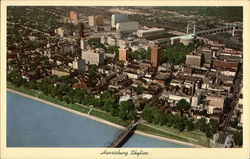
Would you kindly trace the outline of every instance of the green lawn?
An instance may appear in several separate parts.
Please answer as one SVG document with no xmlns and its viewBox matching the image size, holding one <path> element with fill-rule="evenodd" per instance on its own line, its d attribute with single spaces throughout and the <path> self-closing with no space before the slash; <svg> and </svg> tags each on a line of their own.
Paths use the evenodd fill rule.
<svg viewBox="0 0 250 159">
<path fill-rule="evenodd" d="M 12 84 L 9 82 L 7 82 L 7 88 L 9 88 L 13 90 L 19 91 L 19 92 L 27 94 L 33 96 L 35 96 L 37 92 L 36 90 L 29 90 L 23 87 L 16 87 Z"/>
<path fill-rule="evenodd" d="M 125 127 L 129 125 L 129 123 L 125 121 L 124 121 L 118 117 L 115 117 L 113 116 L 109 113 L 96 110 L 93 109 L 90 114 L 90 115 L 98 117 L 111 122 L 116 124 L 121 125 Z"/>
<path fill-rule="evenodd" d="M 154 124 L 148 123 L 141 123 L 137 126 L 137 130 L 140 130 L 144 132 L 160 136 L 178 140 L 191 143 L 197 144 L 202 146 L 209 147 L 209 140 L 204 133 L 201 132 L 191 131 L 192 132 L 184 130 L 185 131 L 181 132 L 177 129 L 170 127 L 162 126 Z"/>
</svg>

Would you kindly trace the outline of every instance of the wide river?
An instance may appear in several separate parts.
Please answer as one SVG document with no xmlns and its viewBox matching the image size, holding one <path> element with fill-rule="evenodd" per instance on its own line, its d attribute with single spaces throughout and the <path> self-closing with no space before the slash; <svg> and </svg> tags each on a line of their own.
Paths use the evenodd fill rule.
<svg viewBox="0 0 250 159">
<path fill-rule="evenodd" d="M 40 102 L 14 93 L 8 92 L 7 95 L 7 147 L 107 147 L 108 144 L 114 140 L 121 130 L 97 121 L 71 113 L 49 105 Z M 160 147 L 185 148 L 189 146 L 180 145 L 175 143 L 157 140 L 152 138 L 146 137 L 140 135 L 134 134 L 124 145 L 123 147 Z"/>
</svg>

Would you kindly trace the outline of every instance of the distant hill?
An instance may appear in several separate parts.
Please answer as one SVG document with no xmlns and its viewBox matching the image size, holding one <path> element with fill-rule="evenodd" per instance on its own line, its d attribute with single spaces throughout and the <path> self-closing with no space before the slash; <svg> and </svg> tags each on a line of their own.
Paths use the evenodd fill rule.
<svg viewBox="0 0 250 159">
<path fill-rule="evenodd" d="M 161 9 L 170 11 L 174 11 L 185 15 L 192 14 L 204 16 L 208 16 L 231 22 L 239 21 L 242 22 L 243 20 L 243 7 L 237 7 L 239 6 L 231 7 L 214 7 L 210 6 L 212 7 L 156 7 L 157 9 Z"/>
</svg>

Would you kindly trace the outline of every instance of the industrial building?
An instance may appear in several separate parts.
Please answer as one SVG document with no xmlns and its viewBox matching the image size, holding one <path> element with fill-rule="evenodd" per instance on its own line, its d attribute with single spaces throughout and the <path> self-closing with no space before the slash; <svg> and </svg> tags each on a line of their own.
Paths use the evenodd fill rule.
<svg viewBox="0 0 250 159">
<path fill-rule="evenodd" d="M 111 26 L 114 28 L 116 28 L 116 24 L 119 23 L 124 22 L 128 22 L 129 21 L 128 16 L 127 14 L 112 14 L 111 19 Z"/>
<path fill-rule="evenodd" d="M 121 23 L 117 23 L 116 26 L 116 30 L 120 32 L 130 32 L 138 30 L 139 26 L 139 23 L 137 22 L 119 22 Z"/>
<path fill-rule="evenodd" d="M 171 40 L 168 38 L 162 38 L 160 39 L 154 40 L 149 42 L 149 44 L 150 46 L 157 45 L 161 47 L 162 48 L 166 48 L 170 46 L 171 44 Z"/>
<path fill-rule="evenodd" d="M 100 48 L 96 48 L 95 50 L 83 50 L 82 53 L 82 59 L 84 59 L 86 64 L 95 65 L 102 65 L 104 62 L 104 51 L 105 53 L 104 49 Z"/>
<path fill-rule="evenodd" d="M 141 38 L 144 38 L 152 36 L 161 35 L 166 32 L 165 31 L 163 28 L 149 28 L 151 29 L 143 30 L 137 30 L 137 36 Z"/>
<path fill-rule="evenodd" d="M 94 15 L 96 16 L 93 15 L 88 17 L 89 21 L 89 25 L 92 26 L 102 26 L 104 24 L 103 19 L 105 18 L 101 15 Z"/>
<path fill-rule="evenodd" d="M 152 67 L 158 67 L 160 65 L 161 59 L 162 50 L 161 47 L 157 46 L 159 45 L 155 45 L 151 47 L 151 59 Z"/>
</svg>

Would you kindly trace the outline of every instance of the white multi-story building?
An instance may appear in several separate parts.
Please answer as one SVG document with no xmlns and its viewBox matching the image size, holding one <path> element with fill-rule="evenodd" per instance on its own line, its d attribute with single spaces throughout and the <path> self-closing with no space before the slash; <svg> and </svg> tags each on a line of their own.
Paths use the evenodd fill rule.
<svg viewBox="0 0 250 159">
<path fill-rule="evenodd" d="M 82 59 L 86 60 L 85 61 L 85 63 L 92 65 L 102 65 L 104 62 L 104 51 L 105 53 L 104 49 L 100 48 L 98 48 L 94 50 L 83 50 L 82 53 Z"/>
<path fill-rule="evenodd" d="M 128 15 L 126 14 L 112 14 L 111 19 L 111 25 L 114 29 L 115 28 L 117 23 L 126 22 L 128 22 L 129 18 L 128 20 Z"/>
<path fill-rule="evenodd" d="M 80 72 L 83 72 L 85 69 L 85 61 L 82 59 L 75 59 L 72 63 L 72 65 L 73 69 L 77 69 L 79 73 Z"/>
<path fill-rule="evenodd" d="M 125 48 L 129 47 L 129 42 L 125 40 L 118 40 L 118 46 L 121 48 Z"/>
<path fill-rule="evenodd" d="M 88 43 L 88 41 L 83 39 L 82 37 L 80 41 L 80 46 L 82 50 L 87 49 Z"/>
<path fill-rule="evenodd" d="M 186 96 L 171 94 L 169 94 L 168 98 L 169 96 L 169 100 L 171 100 L 177 103 L 179 100 L 184 99 L 189 103 L 191 103 L 191 96 Z"/>
<path fill-rule="evenodd" d="M 151 36 L 160 35 L 166 31 L 162 28 L 151 28 L 147 30 L 137 30 L 137 36 L 143 38 L 150 37 Z"/>
<path fill-rule="evenodd" d="M 116 43 L 118 43 L 116 38 L 112 36 L 107 36 L 107 44 L 111 46 L 116 45 L 118 44 Z"/>
<path fill-rule="evenodd" d="M 225 100 L 225 97 L 221 96 L 222 97 L 218 96 L 207 96 L 206 99 L 208 108 L 207 112 L 208 110 L 208 114 L 213 114 L 214 112 L 215 107 L 216 109 L 220 109 L 221 111 L 222 112 L 223 112 Z"/>
<path fill-rule="evenodd" d="M 55 33 L 59 35 L 60 37 L 64 37 L 64 30 L 61 28 L 57 28 L 59 29 L 55 29 Z"/>
<path fill-rule="evenodd" d="M 137 22 L 119 22 L 121 23 L 117 23 L 116 26 L 116 30 L 122 32 L 130 32 L 138 30 L 139 26 L 139 23 Z"/>
</svg>

